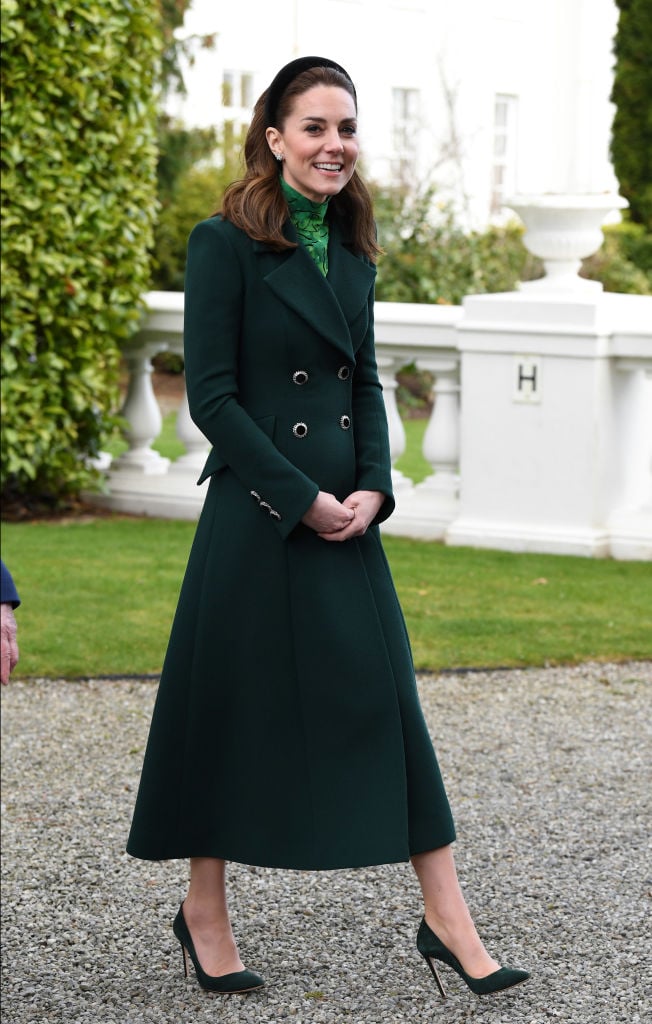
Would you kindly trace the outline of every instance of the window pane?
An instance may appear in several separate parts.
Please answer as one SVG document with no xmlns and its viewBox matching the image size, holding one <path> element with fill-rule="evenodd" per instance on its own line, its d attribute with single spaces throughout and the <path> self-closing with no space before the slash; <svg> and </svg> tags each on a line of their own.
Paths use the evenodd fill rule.
<svg viewBox="0 0 652 1024">
<path fill-rule="evenodd" d="M 506 94 L 496 94 L 494 108 L 493 163 L 491 174 L 491 202 L 492 212 L 497 213 L 502 207 L 505 196 L 513 193 L 516 188 L 517 120 L 517 111 L 518 97 Z"/>
<path fill-rule="evenodd" d="M 248 73 L 243 73 L 241 79 L 241 106 L 248 108 L 252 107 L 254 102 L 253 95 L 253 76 Z"/>
<path fill-rule="evenodd" d="M 401 89 L 392 89 L 393 117 L 395 122 L 403 120 L 405 116 L 405 91 Z"/>
<path fill-rule="evenodd" d="M 223 76 L 222 89 L 222 103 L 226 106 L 233 106 L 233 72 L 226 71 Z"/>
<path fill-rule="evenodd" d="M 507 103 L 503 100 L 497 100 L 495 106 L 495 123 L 496 127 L 506 127 L 507 123 L 507 116 L 508 108 Z"/>
</svg>

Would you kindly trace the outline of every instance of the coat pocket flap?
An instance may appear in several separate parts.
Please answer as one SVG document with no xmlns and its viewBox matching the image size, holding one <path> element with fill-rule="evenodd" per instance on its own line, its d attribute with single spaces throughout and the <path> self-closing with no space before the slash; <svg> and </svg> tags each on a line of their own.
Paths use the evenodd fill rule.
<svg viewBox="0 0 652 1024">
<path fill-rule="evenodd" d="M 197 482 L 198 486 L 202 484 L 206 479 L 226 466 L 226 462 L 219 454 L 214 447 L 210 452 L 201 474 Z"/>
<path fill-rule="evenodd" d="M 215 446 L 210 452 L 201 474 L 197 482 L 198 487 L 212 475 L 220 471 L 228 465 L 227 460 L 221 456 Z M 274 429 L 276 419 L 275 415 L 268 415 L 252 421 L 271 439 L 273 439 Z"/>
</svg>

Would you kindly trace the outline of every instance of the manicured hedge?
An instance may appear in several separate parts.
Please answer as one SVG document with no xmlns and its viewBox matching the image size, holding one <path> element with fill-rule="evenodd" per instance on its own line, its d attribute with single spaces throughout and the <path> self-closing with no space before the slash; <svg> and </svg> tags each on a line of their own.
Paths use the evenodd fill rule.
<svg viewBox="0 0 652 1024">
<path fill-rule="evenodd" d="M 611 98 L 616 105 L 611 146 L 611 153 L 621 192 L 629 201 L 628 215 L 633 222 L 643 225 L 648 233 L 652 232 L 652 3 L 648 0 L 616 0 L 620 13 L 614 45 L 615 63 L 613 88 Z"/>
<path fill-rule="evenodd" d="M 98 451 L 114 411 L 120 345 L 130 337 L 140 317 L 140 297 L 149 284 L 152 228 L 156 212 L 155 96 L 161 40 L 158 0 L 1 0 L 3 60 L 2 85 L 2 335 L 2 497 L 55 500 L 89 485 L 93 478 L 86 459 Z"/>
</svg>

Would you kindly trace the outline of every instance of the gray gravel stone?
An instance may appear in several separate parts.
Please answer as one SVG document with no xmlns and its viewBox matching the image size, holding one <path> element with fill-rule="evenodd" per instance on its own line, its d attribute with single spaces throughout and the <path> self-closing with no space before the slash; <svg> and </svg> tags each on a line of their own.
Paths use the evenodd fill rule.
<svg viewBox="0 0 652 1024">
<path fill-rule="evenodd" d="M 421 911 L 416 881 L 408 865 L 319 873 L 278 871 L 234 865 L 230 869 L 231 913 L 245 963 L 265 975 L 267 988 L 249 996 L 211 997 L 183 978 L 181 953 L 170 926 L 186 887 L 186 863 L 144 863 L 127 858 L 124 849 L 156 687 L 151 681 L 12 681 L 3 693 L 3 1019 L 9 1024 L 199 1024 L 216 1021 L 232 1024 L 420 1024 L 433 1021 L 514 1024 L 645 1022 L 651 1020 L 649 919 L 652 867 L 650 860 L 650 662 L 618 665 L 588 664 L 572 668 L 420 676 L 422 701 L 443 768 L 459 832 L 456 855 L 467 898 L 488 947 L 505 962 L 530 968 L 531 981 L 504 994 L 477 999 L 446 966 L 442 970 L 449 996 L 443 1003 L 413 945 Z"/>
</svg>

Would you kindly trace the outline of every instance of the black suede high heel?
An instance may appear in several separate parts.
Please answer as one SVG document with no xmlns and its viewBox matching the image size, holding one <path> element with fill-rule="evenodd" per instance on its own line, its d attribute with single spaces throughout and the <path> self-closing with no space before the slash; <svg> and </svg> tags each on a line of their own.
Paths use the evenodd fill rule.
<svg viewBox="0 0 652 1024">
<path fill-rule="evenodd" d="M 249 970 L 244 970 L 220 976 L 210 976 L 202 968 L 197 957 L 192 939 L 183 914 L 183 905 L 182 903 L 173 923 L 173 931 L 182 946 L 185 977 L 188 977 L 188 955 L 192 961 L 199 984 L 204 990 L 223 994 L 244 993 L 260 988 L 264 985 L 264 981 L 260 976 Z"/>
<path fill-rule="evenodd" d="M 428 964 L 442 997 L 446 998 L 446 993 L 434 962 L 436 960 L 447 964 L 456 972 L 473 992 L 478 995 L 483 995 L 503 990 L 525 981 L 530 977 L 529 972 L 516 968 L 502 967 L 483 978 L 474 978 L 466 973 L 457 959 L 444 945 L 427 924 L 424 917 L 419 928 L 417 938 L 417 948 Z"/>
</svg>

